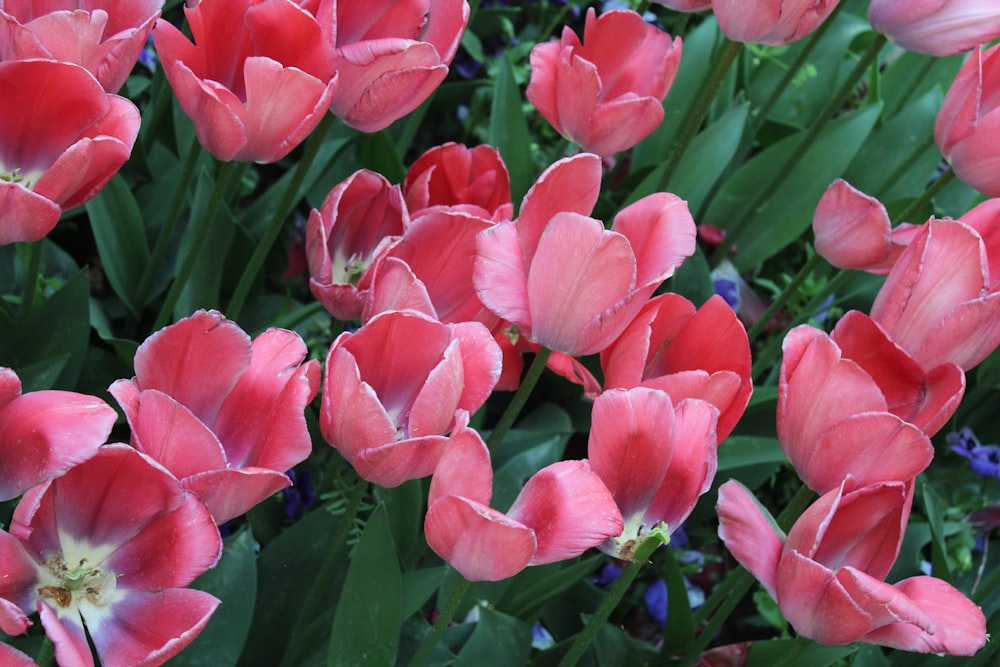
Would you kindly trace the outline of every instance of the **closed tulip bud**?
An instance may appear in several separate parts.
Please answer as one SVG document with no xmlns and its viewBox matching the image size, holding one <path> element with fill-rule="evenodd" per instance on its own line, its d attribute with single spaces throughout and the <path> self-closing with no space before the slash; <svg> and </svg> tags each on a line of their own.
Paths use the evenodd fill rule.
<svg viewBox="0 0 1000 667">
<path fill-rule="evenodd" d="M 1000 36 L 1000 5 L 994 0 L 871 0 L 868 11 L 868 19 L 874 29 L 885 34 L 895 43 L 911 51 L 940 57 L 966 52 Z"/>
<path fill-rule="evenodd" d="M 713 0 L 712 9 L 719 23 L 720 30 L 730 39 L 738 42 L 764 44 L 779 46 L 794 43 L 814 31 L 835 9 L 840 0 Z"/>
</svg>

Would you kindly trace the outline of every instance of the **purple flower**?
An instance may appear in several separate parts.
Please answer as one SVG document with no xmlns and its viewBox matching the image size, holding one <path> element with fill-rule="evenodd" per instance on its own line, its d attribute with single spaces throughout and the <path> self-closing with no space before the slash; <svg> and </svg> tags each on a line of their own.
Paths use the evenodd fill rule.
<svg viewBox="0 0 1000 667">
<path fill-rule="evenodd" d="M 975 473 L 985 477 L 992 477 L 1000 479 L 1000 446 L 994 445 L 982 445 L 970 427 L 965 427 L 959 431 L 948 434 L 945 438 L 950 450 L 968 460 L 970 468 Z"/>
</svg>

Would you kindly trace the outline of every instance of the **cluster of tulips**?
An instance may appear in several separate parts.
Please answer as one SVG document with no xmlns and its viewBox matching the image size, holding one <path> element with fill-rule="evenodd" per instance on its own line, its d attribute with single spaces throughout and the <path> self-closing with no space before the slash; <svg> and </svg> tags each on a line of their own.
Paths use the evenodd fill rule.
<svg viewBox="0 0 1000 667">
<path fill-rule="evenodd" d="M 195 640 L 220 601 L 188 585 L 218 563 L 224 546 L 219 528 L 292 484 L 287 473 L 314 451 L 305 412 L 318 396 L 320 434 L 363 479 L 387 489 L 430 476 L 423 526 L 427 546 L 468 581 L 496 581 L 597 548 L 615 559 L 632 560 L 640 546 L 679 529 L 714 482 L 719 444 L 734 431 L 752 396 L 751 346 L 744 325 L 721 295 L 696 305 L 660 288 L 695 251 L 699 230 L 684 199 L 664 191 L 636 199 L 606 222 L 595 217 L 607 162 L 656 131 L 683 54 L 682 44 L 632 11 L 587 9 L 582 38 L 567 26 L 559 39 L 534 46 L 526 97 L 556 131 L 585 151 L 556 160 L 539 175 L 515 210 L 508 169 L 496 148 L 445 143 L 420 154 L 396 185 L 377 172 L 360 169 L 334 187 L 306 222 L 304 243 L 311 293 L 336 321 L 355 322 L 332 341 L 321 364 L 296 332 L 272 327 L 254 338 L 217 310 L 200 310 L 151 334 L 134 353 L 135 376 L 107 387 L 119 410 L 95 396 L 60 390 L 25 391 L 15 370 L 0 367 L 0 502 L 20 499 L 0 540 L 0 629 L 12 636 L 26 633 L 36 612 L 60 665 L 94 665 L 92 646 L 106 667 L 163 664 Z M 830 645 L 862 641 L 913 651 L 971 656 L 987 642 L 984 612 L 954 587 L 929 575 L 885 583 L 903 542 L 918 475 L 932 463 L 932 438 L 956 412 L 965 390 L 965 375 L 1000 344 L 1000 200 L 988 200 L 961 217 L 893 227 L 883 204 L 838 180 L 819 203 L 814 221 L 817 251 L 835 267 L 887 274 L 869 315 L 851 310 L 830 333 L 803 324 L 784 338 L 776 425 L 781 446 L 802 481 L 820 496 L 784 535 L 746 487 L 731 481 L 719 488 L 719 533 L 727 548 L 763 585 L 799 635 Z M 220 161 L 271 163 L 284 159 L 331 114 L 359 132 L 379 132 L 421 105 L 445 78 L 471 14 L 467 0 L 195 0 L 183 7 L 192 38 L 159 17 L 163 1 L 0 2 L 0 245 L 43 240 L 65 212 L 94 198 L 128 159 L 140 133 L 139 111 L 120 91 L 150 35 L 167 78 L 202 147 Z M 999 195 L 1000 45 L 984 52 L 978 46 L 1000 34 L 1000 11 L 990 2 L 907 3 L 871 0 L 871 24 L 907 49 L 940 56 L 976 49 L 958 75 L 935 125 L 935 140 L 959 177 L 989 196 Z M 580 387 L 591 402 L 586 458 L 559 460 L 534 472 L 506 511 L 492 507 L 494 462 L 510 423 L 497 423 L 484 439 L 475 416 L 495 391 L 529 392 L 544 367 Z M 658 1 L 682 12 L 713 10 L 723 33 L 738 42 L 786 45 L 816 30 L 838 2 Z M 0 663 L 19 667 L 36 663 L 9 645 L 0 643 Z M 108 442 L 121 413 L 129 442 Z"/>
</svg>

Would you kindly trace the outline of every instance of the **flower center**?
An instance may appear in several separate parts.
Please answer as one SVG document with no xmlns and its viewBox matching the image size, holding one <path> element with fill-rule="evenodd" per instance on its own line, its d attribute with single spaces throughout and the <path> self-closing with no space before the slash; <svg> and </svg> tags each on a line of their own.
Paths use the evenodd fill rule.
<svg viewBox="0 0 1000 667">
<path fill-rule="evenodd" d="M 102 607 L 110 604 L 113 600 L 117 585 L 117 576 L 112 572 L 103 570 L 97 565 L 91 565 L 87 558 L 82 558 L 72 567 L 66 563 L 62 553 L 49 558 L 44 565 L 55 578 L 55 583 L 38 588 L 39 596 L 53 599 L 59 607 L 65 609 L 84 599 L 97 606 Z"/>
</svg>

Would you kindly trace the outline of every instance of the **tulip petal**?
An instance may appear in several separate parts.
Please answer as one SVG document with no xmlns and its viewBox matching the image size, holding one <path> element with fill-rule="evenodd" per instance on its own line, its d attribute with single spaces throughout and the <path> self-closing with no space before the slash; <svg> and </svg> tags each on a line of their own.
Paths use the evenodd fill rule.
<svg viewBox="0 0 1000 667">
<path fill-rule="evenodd" d="M 586 152 L 559 160 L 546 169 L 539 177 L 522 200 L 517 223 L 517 233 L 520 240 L 523 264 L 530 265 L 540 239 L 549 221 L 558 213 L 569 212 L 585 216 L 592 212 L 600 193 L 601 175 L 601 159 L 597 156 Z"/>
<path fill-rule="evenodd" d="M 185 478 L 182 483 L 185 488 L 195 493 L 208 508 L 215 523 L 220 525 L 234 518 L 241 516 L 261 502 L 281 490 L 291 486 L 291 481 L 286 474 L 271 469 L 258 467 L 243 467 L 238 469 L 226 468 L 211 470 Z"/>
<path fill-rule="evenodd" d="M 880 266 L 889 258 L 891 246 L 890 238 L 891 224 L 887 211 L 880 201 L 858 190 L 842 179 L 837 179 L 829 187 L 820 200 L 814 215 L 812 225 L 815 236 L 815 250 L 831 264 L 839 268 L 868 270 Z"/>
<path fill-rule="evenodd" d="M 437 499 L 446 496 L 461 496 L 473 502 L 488 506 L 492 497 L 493 473 L 489 452 L 480 435 L 474 429 L 468 428 L 468 413 L 461 412 L 456 417 L 456 427 L 450 436 L 448 444 L 435 468 L 428 495 L 428 506 L 433 505 Z"/>
<path fill-rule="evenodd" d="M 3 564 L 3 574 L 0 578 L 0 630 L 10 635 L 18 635 L 24 633 L 31 624 L 28 620 L 24 610 L 33 610 L 37 597 L 38 567 L 20 541 L 5 531 L 0 531 L 0 560 Z"/>
<path fill-rule="evenodd" d="M 372 482 L 387 488 L 393 488 L 409 480 L 425 477 L 433 473 L 448 443 L 448 438 L 442 435 L 430 435 L 395 441 L 391 441 L 363 450 L 353 462 L 359 475 Z"/>
<path fill-rule="evenodd" d="M 719 521 L 719 535 L 734 558 L 756 577 L 772 597 L 776 597 L 776 586 L 778 579 L 778 565 L 781 558 L 784 535 L 773 518 L 746 487 L 733 479 L 719 487 L 717 510 Z"/>
<path fill-rule="evenodd" d="M 0 180 L 0 210 L 4 210 L 4 223 L 0 228 L 0 246 L 18 242 L 35 242 L 43 238 L 54 229 L 61 215 L 61 209 L 58 204 L 26 188 L 20 184 Z"/>
<path fill-rule="evenodd" d="M 227 467 L 227 460 L 223 448 L 217 437 L 184 406 L 162 392 L 155 390 L 147 390 L 139 394 L 139 407 L 134 419 L 129 419 L 134 446 L 168 469 L 179 479 L 202 472 Z"/>
<path fill-rule="evenodd" d="M 47 603 L 38 601 L 38 610 L 45 633 L 55 646 L 56 661 L 60 665 L 69 665 L 83 667 L 94 667 L 93 656 L 80 617 L 75 614 L 59 614 Z"/>
<path fill-rule="evenodd" d="M 531 263 L 525 263 L 519 236 L 519 225 L 511 221 L 506 221 L 481 232 L 476 237 L 476 254 L 473 271 L 473 283 L 480 301 L 499 317 L 514 324 L 527 335 L 531 334 L 532 324 L 527 287 L 527 268 Z"/>
</svg>

